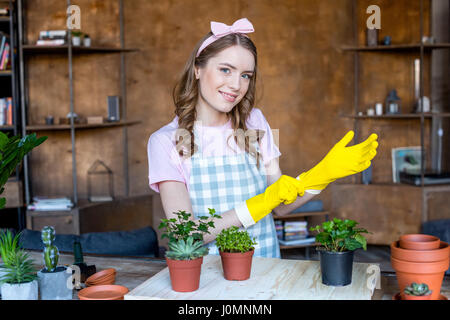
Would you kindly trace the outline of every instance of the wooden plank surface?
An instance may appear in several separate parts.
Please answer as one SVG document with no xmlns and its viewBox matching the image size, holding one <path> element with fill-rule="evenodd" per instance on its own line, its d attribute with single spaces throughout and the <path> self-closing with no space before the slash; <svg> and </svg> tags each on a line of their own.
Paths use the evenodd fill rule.
<svg viewBox="0 0 450 320">
<path fill-rule="evenodd" d="M 181 293 L 172 290 L 170 280 L 168 267 L 164 269 L 124 296 L 126 300 L 155 299 L 181 299 L 188 300 L 192 299 L 199 300 L 209 299 L 228 300 L 250 300 L 254 299 L 263 300 L 331 300 L 335 299 L 342 300 L 370 300 L 374 291 L 367 286 L 369 274 L 365 273 L 370 263 L 353 263 L 353 276 L 351 285 L 343 287 L 334 287 L 322 285 L 321 278 L 320 266 L 318 261 L 310 261 L 267 258 L 253 258 L 251 278 L 244 281 L 229 281 L 224 279 L 220 256 L 210 255 L 204 257 L 200 281 L 200 286 L 198 290 L 193 292 Z"/>
</svg>

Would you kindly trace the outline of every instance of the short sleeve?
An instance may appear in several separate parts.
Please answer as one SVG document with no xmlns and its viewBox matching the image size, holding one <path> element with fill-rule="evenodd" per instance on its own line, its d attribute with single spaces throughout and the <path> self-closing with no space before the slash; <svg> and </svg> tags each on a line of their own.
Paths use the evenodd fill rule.
<svg viewBox="0 0 450 320">
<path fill-rule="evenodd" d="M 279 136 L 278 134 L 278 130 L 275 131 L 275 135 L 265 117 L 260 109 L 255 108 L 254 113 L 255 111 L 255 120 L 258 124 L 258 129 L 264 130 L 265 133 L 261 140 L 261 151 L 264 161 L 264 165 L 266 165 L 275 158 L 279 157 L 281 154 L 277 145 Z M 276 138 L 275 140 L 274 135 Z"/>
<path fill-rule="evenodd" d="M 183 178 L 181 163 L 176 158 L 174 153 L 176 153 L 175 148 L 169 138 L 161 137 L 152 133 L 149 139 L 147 149 L 148 158 L 149 184 L 150 188 L 159 193 L 159 188 L 158 183 L 163 181 L 172 180 L 178 181 L 186 183 L 184 176 Z"/>
</svg>

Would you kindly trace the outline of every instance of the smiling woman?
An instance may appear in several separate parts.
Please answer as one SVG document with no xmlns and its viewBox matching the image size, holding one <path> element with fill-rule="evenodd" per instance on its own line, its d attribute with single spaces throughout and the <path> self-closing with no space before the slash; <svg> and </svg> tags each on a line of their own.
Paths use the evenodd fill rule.
<svg viewBox="0 0 450 320">
<path fill-rule="evenodd" d="M 167 218 L 176 218 L 174 213 L 183 210 L 192 214 L 194 220 L 207 215 L 210 209 L 214 209 L 221 217 L 203 238 L 208 245 L 210 254 L 219 254 L 214 239 L 222 230 L 234 226 L 245 228 L 251 237 L 256 239 L 254 256 L 271 257 L 281 257 L 272 212 L 283 215 L 297 209 L 337 178 L 358 172 L 346 163 L 370 162 L 373 147 L 369 145 L 374 139 L 356 148 L 344 148 L 350 134 L 330 152 L 318 169 L 306 172 L 296 178 L 282 175 L 277 159 L 281 154 L 275 142 L 270 126 L 259 108 L 254 107 L 257 73 L 257 51 L 253 42 L 246 34 L 254 31 L 251 23 L 245 18 L 237 21 L 231 26 L 211 21 L 211 31 L 201 39 L 193 50 L 173 91 L 176 118 L 152 134 L 148 142 L 149 184 L 152 189 L 160 193 L 163 206 Z M 333 163 L 340 164 L 337 168 L 327 168 Z"/>
</svg>

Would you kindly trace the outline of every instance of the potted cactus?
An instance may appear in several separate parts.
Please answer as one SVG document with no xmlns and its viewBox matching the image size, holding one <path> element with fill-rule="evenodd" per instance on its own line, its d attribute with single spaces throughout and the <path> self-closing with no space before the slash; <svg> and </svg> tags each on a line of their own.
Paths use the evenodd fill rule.
<svg viewBox="0 0 450 320">
<path fill-rule="evenodd" d="M 209 209 L 210 217 L 202 216 L 196 221 L 190 218 L 191 214 L 181 210 L 174 212 L 178 218 L 162 219 L 158 229 L 167 229 L 161 236 L 169 239 L 169 250 L 164 253 L 169 270 L 172 288 L 176 292 L 189 292 L 197 290 L 199 287 L 201 268 L 203 261 L 203 256 L 208 255 L 208 248 L 203 246 L 203 234 L 209 233 L 208 229 L 214 227 L 213 218 L 222 218 L 216 214 L 214 209 Z"/>
<path fill-rule="evenodd" d="M 218 247 L 224 273 L 225 280 L 245 280 L 249 278 L 251 273 L 252 258 L 254 253 L 254 247 L 257 243 L 254 238 L 251 238 L 248 232 L 244 230 L 239 232 L 239 228 L 235 226 L 230 227 L 222 230 L 216 237 L 216 246 Z"/>
<path fill-rule="evenodd" d="M 18 233 L 13 237 L 9 230 L 0 234 L 0 250 L 2 258 L 4 264 L 3 269 L 3 273 L 0 279 L 2 300 L 38 300 L 38 283 L 36 280 L 36 273 L 33 267 L 33 261 L 29 256 L 21 247 L 20 242 L 19 244 L 20 233 Z"/>
<path fill-rule="evenodd" d="M 37 273 L 41 298 L 43 300 L 72 300 L 72 285 L 71 280 L 72 272 L 64 266 L 58 266 L 59 254 L 58 248 L 54 245 L 55 235 L 55 229 L 50 226 L 45 226 L 41 232 L 41 236 L 44 246 L 43 256 L 44 260 L 44 268 Z"/>
<path fill-rule="evenodd" d="M 420 284 L 412 282 L 409 286 L 405 287 L 404 292 L 404 299 L 407 300 L 430 300 L 432 291 L 430 291 L 428 285 L 424 283 L 420 283 Z"/>
<path fill-rule="evenodd" d="M 318 248 L 322 278 L 322 284 L 330 286 L 345 286 L 351 284 L 352 278 L 353 254 L 355 250 L 360 248 L 367 249 L 367 240 L 361 233 L 369 233 L 366 229 L 356 228 L 357 222 L 349 219 L 342 220 L 335 217 L 332 221 L 327 221 L 309 230 L 318 232 L 315 238 L 316 242 L 320 243 L 322 246 Z"/>
</svg>

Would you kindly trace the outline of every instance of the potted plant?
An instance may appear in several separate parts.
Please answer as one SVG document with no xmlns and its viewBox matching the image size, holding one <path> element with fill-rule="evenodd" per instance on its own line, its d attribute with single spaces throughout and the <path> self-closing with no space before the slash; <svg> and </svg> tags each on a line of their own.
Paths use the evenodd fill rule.
<svg viewBox="0 0 450 320">
<path fill-rule="evenodd" d="M 26 154 L 46 140 L 47 136 L 36 138 L 35 132 L 22 138 L 18 136 L 14 136 L 10 138 L 2 132 L 0 132 L 0 195 L 4 190 L 4 186 L 12 173 L 21 162 L 23 158 Z M 0 209 L 4 208 L 6 202 L 6 198 L 0 198 Z"/>
<path fill-rule="evenodd" d="M 405 300 L 430 300 L 431 295 L 432 291 L 430 291 L 428 285 L 424 283 L 422 283 L 418 284 L 413 282 L 410 286 L 407 286 L 404 290 L 404 296 Z"/>
<path fill-rule="evenodd" d="M 247 231 L 239 231 L 239 228 L 235 226 L 230 227 L 222 230 L 216 237 L 216 246 L 218 247 L 224 273 L 225 280 L 245 280 L 249 278 L 251 273 L 252 258 L 254 253 L 254 247 L 257 243 L 254 238 L 252 239 Z"/>
<path fill-rule="evenodd" d="M 33 261 L 25 251 L 21 247 L 19 241 L 20 233 L 18 233 L 12 238 L 11 234 L 6 233 L 2 233 L 0 243 L 1 252 L 4 265 L 4 274 L 0 280 L 1 286 L 1 294 L 3 300 L 38 300 L 38 282 L 36 281 L 37 275 L 32 265 Z"/>
<path fill-rule="evenodd" d="M 197 290 L 199 286 L 201 267 L 203 260 L 203 256 L 208 255 L 208 248 L 203 246 L 203 234 L 209 233 L 208 229 L 214 227 L 213 218 L 222 218 L 216 214 L 214 209 L 209 209 L 210 217 L 206 216 L 199 217 L 197 223 L 190 218 L 191 214 L 183 210 L 176 211 L 177 218 L 166 219 L 162 219 L 158 229 L 166 228 L 166 230 L 160 238 L 169 238 L 169 250 L 164 253 L 169 270 L 172 288 L 176 292 L 189 292 Z"/>
<path fill-rule="evenodd" d="M 13 237 L 13 233 L 9 230 L 5 230 L 7 231 L 2 231 L 0 235 L 0 254 L 3 262 L 0 266 L 0 281 L 7 273 L 5 266 L 5 265 L 8 261 L 8 253 L 12 251 L 16 251 L 17 250 L 19 246 L 18 241 L 18 237 Z"/>
<path fill-rule="evenodd" d="M 41 236 L 44 246 L 43 256 L 45 267 L 37 273 L 41 299 L 46 300 L 72 300 L 72 287 L 69 279 L 71 278 L 72 274 L 67 272 L 67 268 L 64 266 L 57 266 L 59 257 L 59 253 L 58 248 L 54 245 L 55 235 L 55 229 L 50 226 L 45 226 L 41 232 Z"/>
<path fill-rule="evenodd" d="M 356 228 L 357 222 L 349 219 L 342 220 L 335 217 L 332 221 L 327 221 L 309 230 L 319 232 L 314 239 L 323 246 L 318 248 L 322 277 L 322 283 L 331 286 L 345 286 L 351 284 L 352 278 L 353 254 L 356 249 L 360 248 L 367 249 L 367 240 L 361 233 L 369 233 L 366 229 Z"/>
<path fill-rule="evenodd" d="M 73 46 L 80 46 L 81 44 L 81 37 L 83 36 L 83 32 L 79 31 L 72 31 L 72 42 Z"/>
<path fill-rule="evenodd" d="M 91 39 L 89 35 L 88 34 L 84 34 L 83 41 L 83 45 L 86 47 L 90 47 L 91 45 Z"/>
</svg>

